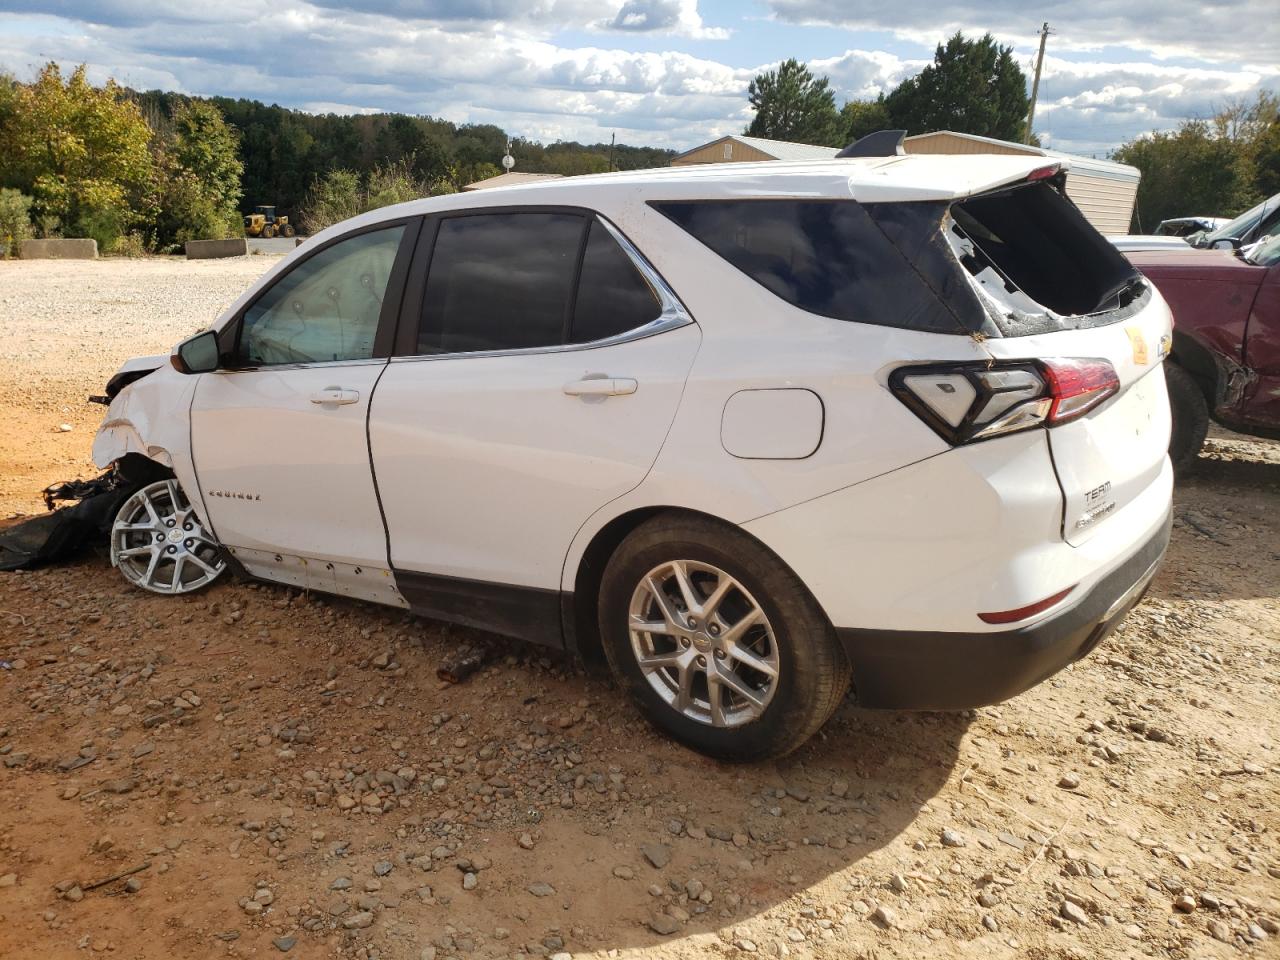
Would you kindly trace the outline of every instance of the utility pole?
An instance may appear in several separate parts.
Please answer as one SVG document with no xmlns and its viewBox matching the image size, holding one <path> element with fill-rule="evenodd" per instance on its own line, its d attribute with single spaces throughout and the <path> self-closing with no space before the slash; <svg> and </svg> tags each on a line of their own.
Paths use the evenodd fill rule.
<svg viewBox="0 0 1280 960">
<path fill-rule="evenodd" d="M 616 131 L 611 134 L 611 141 L 609 157 L 609 172 L 614 172 L 614 150 L 616 142 Z"/>
<path fill-rule="evenodd" d="M 1047 37 L 1050 33 L 1049 24 L 1045 21 L 1039 34 L 1040 38 L 1039 49 L 1036 61 L 1028 115 L 1024 137 L 1024 143 L 1029 145 L 1032 140 L 1034 119 Z"/>
</svg>

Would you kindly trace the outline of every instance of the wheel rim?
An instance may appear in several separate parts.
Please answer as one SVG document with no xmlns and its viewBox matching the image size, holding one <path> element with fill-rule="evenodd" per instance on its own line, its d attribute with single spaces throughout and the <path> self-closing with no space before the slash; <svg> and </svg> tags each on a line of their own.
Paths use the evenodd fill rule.
<svg viewBox="0 0 1280 960">
<path fill-rule="evenodd" d="M 206 529 L 174 479 L 149 484 L 131 496 L 118 511 L 111 531 L 111 561 L 131 583 L 150 591 L 165 594 L 180 594 L 197 590 L 217 578 L 226 567 L 218 543 Z"/>
<path fill-rule="evenodd" d="M 629 609 L 629 627 L 632 651 L 646 680 L 667 704 L 687 718 L 715 727 L 735 727 L 757 720 L 764 714 L 777 689 L 781 663 L 775 633 L 760 604 L 740 582 L 714 565 L 679 559 L 654 567 L 636 586 Z"/>
</svg>

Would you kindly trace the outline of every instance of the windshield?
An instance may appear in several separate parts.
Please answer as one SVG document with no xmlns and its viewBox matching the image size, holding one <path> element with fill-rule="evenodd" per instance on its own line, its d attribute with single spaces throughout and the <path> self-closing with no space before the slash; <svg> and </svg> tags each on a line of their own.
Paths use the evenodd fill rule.
<svg viewBox="0 0 1280 960">
<path fill-rule="evenodd" d="M 1276 234 L 1260 242 L 1257 247 L 1245 258 L 1251 263 L 1261 266 L 1273 266 L 1280 262 L 1280 234 Z"/>
<path fill-rule="evenodd" d="M 1249 230 L 1263 215 L 1266 210 L 1273 209 L 1280 204 L 1280 193 L 1266 200 L 1245 212 L 1221 227 L 1209 232 L 1201 232 L 1187 238 L 1189 243 L 1198 248 L 1210 247 L 1216 240 L 1231 239 L 1242 239 Z"/>
</svg>

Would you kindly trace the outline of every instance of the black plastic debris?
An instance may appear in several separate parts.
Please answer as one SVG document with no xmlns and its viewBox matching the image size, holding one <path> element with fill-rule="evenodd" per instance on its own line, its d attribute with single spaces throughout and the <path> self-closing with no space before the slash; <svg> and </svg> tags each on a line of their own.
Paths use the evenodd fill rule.
<svg viewBox="0 0 1280 960">
<path fill-rule="evenodd" d="M 42 492 L 50 513 L 28 519 L 0 531 L 0 571 L 26 569 L 68 558 L 90 545 L 105 542 L 114 518 L 122 503 L 138 487 L 127 481 L 120 471 L 113 469 L 91 480 L 73 480 L 51 485 Z M 59 502 L 75 501 L 73 505 L 56 507 Z"/>
</svg>

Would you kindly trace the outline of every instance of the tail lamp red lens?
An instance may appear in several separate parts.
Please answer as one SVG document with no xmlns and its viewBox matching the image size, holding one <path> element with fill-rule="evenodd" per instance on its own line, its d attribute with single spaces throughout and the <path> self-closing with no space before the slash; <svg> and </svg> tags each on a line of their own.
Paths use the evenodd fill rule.
<svg viewBox="0 0 1280 960">
<path fill-rule="evenodd" d="M 1111 363 L 1101 359 L 1052 358 L 1018 362 L 936 364 L 899 367 L 890 374 L 889 385 L 897 397 L 949 443 L 955 445 L 1041 426 L 1056 426 L 1087 414 L 1119 391 L 1119 380 Z"/>
<path fill-rule="evenodd" d="M 978 614 L 979 618 L 986 623 L 994 625 L 1001 625 L 1019 622 L 1030 618 L 1054 606 L 1065 598 L 1075 589 L 1075 585 L 1037 602 L 1017 609 L 1007 611 Z"/>
<path fill-rule="evenodd" d="M 1083 415 L 1119 391 L 1119 381 L 1114 367 L 1108 361 L 1097 359 L 1054 359 L 1043 361 L 1042 365 L 1053 400 L 1047 417 L 1051 424 L 1065 422 Z"/>
</svg>

